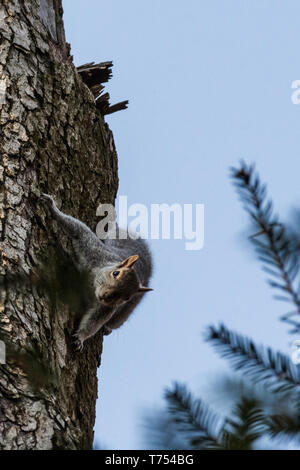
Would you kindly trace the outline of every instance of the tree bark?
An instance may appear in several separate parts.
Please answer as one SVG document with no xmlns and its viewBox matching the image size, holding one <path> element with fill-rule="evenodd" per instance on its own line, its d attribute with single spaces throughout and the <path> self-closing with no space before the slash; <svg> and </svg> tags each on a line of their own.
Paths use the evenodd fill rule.
<svg viewBox="0 0 300 470">
<path fill-rule="evenodd" d="M 35 267 L 38 254 L 51 244 L 59 242 L 68 249 L 69 241 L 56 229 L 40 201 L 40 194 L 44 192 L 54 196 L 58 204 L 64 211 L 82 220 L 94 230 L 96 225 L 96 209 L 99 203 L 114 203 L 118 185 L 117 158 L 112 134 L 96 106 L 94 97 L 73 65 L 63 28 L 61 0 L 2 0 L 0 7 L 0 104 L 1 108 L 0 121 L 0 243 L 1 275 L 21 269 L 28 273 Z M 86 343 L 83 353 L 75 353 L 71 339 L 74 320 L 62 307 L 57 315 L 52 315 L 50 306 L 44 295 L 29 287 L 21 291 L 7 287 L 1 292 L 0 313 L 0 329 L 20 351 L 33 347 L 39 351 L 48 370 L 55 374 L 56 380 L 48 380 L 38 387 L 33 387 L 23 366 L 7 354 L 6 364 L 0 365 L 0 449 L 92 449 L 97 391 L 97 369 L 99 365 L 102 346 L 101 333 Z"/>
</svg>

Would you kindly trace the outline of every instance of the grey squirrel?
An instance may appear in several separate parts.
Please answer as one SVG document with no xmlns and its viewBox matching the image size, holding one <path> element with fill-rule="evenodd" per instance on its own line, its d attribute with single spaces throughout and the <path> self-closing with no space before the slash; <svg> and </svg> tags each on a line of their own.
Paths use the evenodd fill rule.
<svg viewBox="0 0 300 470">
<path fill-rule="evenodd" d="M 112 330 L 121 326 L 127 319 L 141 300 L 145 292 L 153 290 L 147 286 L 152 273 L 152 261 L 151 254 L 145 241 L 140 238 L 118 237 L 122 230 L 117 227 L 117 239 L 110 239 L 109 235 L 103 240 L 97 237 L 88 226 L 74 217 L 65 214 L 58 209 L 52 196 L 43 193 L 42 198 L 46 203 L 53 216 L 71 239 L 75 253 L 78 258 L 81 267 L 91 272 L 94 286 L 94 299 L 92 299 L 92 306 L 83 314 L 78 328 L 74 336 L 77 349 L 82 350 L 84 341 L 93 335 L 103 327 L 103 334 L 110 334 Z"/>
</svg>

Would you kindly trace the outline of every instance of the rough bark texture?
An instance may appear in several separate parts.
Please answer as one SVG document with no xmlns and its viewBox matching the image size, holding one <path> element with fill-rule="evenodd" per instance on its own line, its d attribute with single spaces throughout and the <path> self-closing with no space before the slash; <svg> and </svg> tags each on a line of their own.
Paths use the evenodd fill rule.
<svg viewBox="0 0 300 470">
<path fill-rule="evenodd" d="M 84 221 L 94 230 L 97 222 L 96 209 L 100 202 L 113 203 L 117 192 L 117 157 L 112 134 L 95 105 L 94 97 L 76 70 L 69 55 L 69 48 L 65 41 L 60 0 L 2 0 L 0 7 L 0 110 L 0 237 L 1 274 L 21 268 L 27 272 L 35 265 L 38 253 L 47 247 L 55 235 L 67 248 L 69 243 L 53 224 L 39 199 L 42 192 L 54 195 L 58 204 L 65 211 Z M 76 353 L 71 342 L 73 319 L 66 321 L 66 311 L 52 316 L 46 299 L 33 289 L 27 288 L 26 293 L 7 288 L 2 294 L 0 306 L 0 332 L 9 333 L 11 341 L 23 350 L 33 345 L 57 379 L 34 389 L 19 364 L 7 357 L 7 365 L 0 365 L 0 449 L 79 449 L 92 447 L 97 391 L 96 372 L 102 348 L 101 334 L 87 343 L 83 353 Z"/>
</svg>

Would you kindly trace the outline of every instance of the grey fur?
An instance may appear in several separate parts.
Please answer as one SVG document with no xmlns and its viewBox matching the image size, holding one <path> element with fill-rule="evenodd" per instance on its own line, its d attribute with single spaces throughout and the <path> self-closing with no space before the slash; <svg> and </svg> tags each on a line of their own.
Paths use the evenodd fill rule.
<svg viewBox="0 0 300 470">
<path fill-rule="evenodd" d="M 84 341 L 96 333 L 102 327 L 104 334 L 110 334 L 112 330 L 120 327 L 128 318 L 145 294 L 138 291 L 142 286 L 147 287 L 152 273 L 152 256 L 144 239 L 134 238 L 119 239 L 118 235 L 121 229 L 117 228 L 117 239 L 110 239 L 108 234 L 106 239 L 101 240 L 82 222 L 71 216 L 65 214 L 58 209 L 53 198 L 43 193 L 42 198 L 46 203 L 54 217 L 72 240 L 74 250 L 82 268 L 91 271 L 95 290 L 95 297 L 92 302 L 92 307 L 83 315 L 77 331 L 74 335 L 78 349 L 82 349 Z M 108 283 L 114 283 L 111 273 L 119 268 L 120 264 L 129 257 L 134 255 L 138 255 L 138 260 L 128 269 L 119 284 L 112 286 Z M 99 296 L 105 290 L 106 297 Z"/>
</svg>

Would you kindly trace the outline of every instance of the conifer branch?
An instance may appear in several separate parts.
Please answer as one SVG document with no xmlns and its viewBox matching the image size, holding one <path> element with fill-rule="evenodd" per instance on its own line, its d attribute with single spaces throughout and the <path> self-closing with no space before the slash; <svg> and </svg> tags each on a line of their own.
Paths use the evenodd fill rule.
<svg viewBox="0 0 300 470">
<path fill-rule="evenodd" d="M 292 363 L 289 357 L 279 352 L 275 352 L 269 347 L 258 346 L 249 338 L 228 330 L 225 326 L 221 324 L 218 329 L 211 325 L 207 332 L 206 339 L 212 342 L 215 347 L 219 350 L 222 356 L 228 359 L 235 370 L 239 370 L 253 380 L 254 383 L 263 382 L 273 391 L 281 391 L 300 392 L 300 369 Z"/>
<path fill-rule="evenodd" d="M 281 437 L 285 438 L 287 437 L 295 439 L 299 442 L 300 438 L 300 415 L 295 415 L 295 416 L 287 414 L 282 414 L 278 415 L 272 415 L 268 417 L 267 422 L 268 428 L 268 432 L 271 438 L 277 437 Z"/>
<path fill-rule="evenodd" d="M 278 290 L 285 295 L 276 298 L 289 301 L 294 304 L 295 310 L 284 316 L 281 319 L 293 325 L 293 332 L 300 330 L 300 320 L 295 321 L 290 318 L 295 315 L 300 316 L 300 302 L 299 289 L 295 288 L 294 284 L 299 274 L 299 250 L 295 244 L 299 244 L 299 239 L 297 240 L 288 233 L 286 228 L 279 220 L 278 216 L 274 214 L 272 201 L 267 199 L 267 194 L 266 185 L 262 184 L 258 175 L 255 170 L 254 165 L 246 165 L 243 161 L 239 169 L 231 168 L 231 175 L 235 186 L 245 209 L 250 216 L 253 226 L 253 234 L 250 238 L 255 246 L 259 259 L 264 264 L 264 269 L 270 277 L 268 281 L 271 287 Z"/>
<path fill-rule="evenodd" d="M 254 442 L 266 432 L 265 418 L 264 414 L 258 403 L 255 399 L 242 396 L 239 401 L 235 406 L 232 418 L 228 418 L 226 421 L 224 436 L 224 440 L 227 449 L 238 450 L 238 449 L 251 450 Z"/>
<path fill-rule="evenodd" d="M 220 418 L 209 409 L 209 407 L 200 400 L 193 399 L 191 393 L 187 391 L 186 387 L 181 384 L 175 383 L 173 389 L 167 389 L 165 395 L 168 405 L 168 410 L 172 421 L 178 432 L 184 433 L 189 443 L 189 448 L 193 449 L 223 449 L 222 442 L 222 423 Z"/>
<path fill-rule="evenodd" d="M 214 450 L 233 450 L 242 449 L 247 450 L 252 448 L 252 444 L 265 432 L 266 427 L 264 421 L 264 415 L 256 400 L 242 397 L 235 407 L 231 418 L 227 418 L 225 421 L 218 416 L 201 400 L 193 398 L 191 394 L 184 385 L 175 383 L 174 388 L 166 391 L 166 397 L 168 404 L 168 410 L 171 421 L 175 427 L 176 431 L 187 444 L 187 449 Z"/>
</svg>

